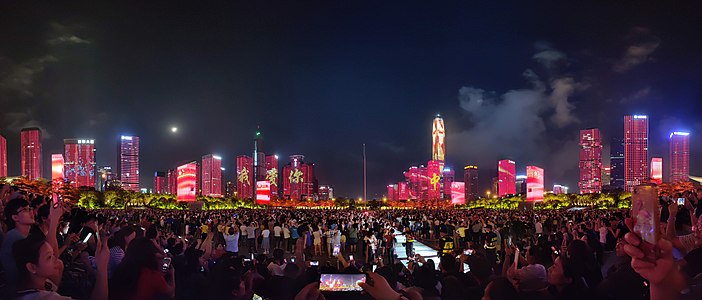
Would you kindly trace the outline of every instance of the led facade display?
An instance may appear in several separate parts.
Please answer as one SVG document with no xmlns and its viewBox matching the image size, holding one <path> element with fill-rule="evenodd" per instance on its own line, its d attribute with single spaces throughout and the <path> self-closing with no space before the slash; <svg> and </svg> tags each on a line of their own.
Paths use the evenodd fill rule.
<svg viewBox="0 0 702 300">
<path fill-rule="evenodd" d="M 236 157 L 236 168 L 237 180 L 236 178 L 237 194 L 238 198 L 243 199 L 249 199 L 253 198 L 253 160 L 250 156 L 241 155 Z"/>
<path fill-rule="evenodd" d="M 139 137 L 135 136 L 121 136 L 120 143 L 120 161 L 119 163 L 120 179 L 123 189 L 135 192 L 140 192 L 139 175 Z"/>
<path fill-rule="evenodd" d="M 1 134 L 0 136 L 0 177 L 7 177 L 7 152 L 6 139 Z"/>
<path fill-rule="evenodd" d="M 197 192 L 197 164 L 194 162 L 192 162 L 187 164 L 179 166 L 177 169 L 177 201 L 195 201 Z"/>
<path fill-rule="evenodd" d="M 202 157 L 202 195 L 206 196 L 217 197 L 221 197 L 222 195 L 221 173 L 222 157 L 210 154 Z"/>
<path fill-rule="evenodd" d="M 270 203 L 271 195 L 271 183 L 267 181 L 257 181 L 256 184 L 256 203 L 259 204 L 268 204 Z"/>
<path fill-rule="evenodd" d="M 437 117 L 433 120 L 432 129 L 432 160 L 438 160 L 443 162 L 445 158 L 445 135 L 446 135 L 443 118 Z"/>
<path fill-rule="evenodd" d="M 592 193 L 597 193 L 601 192 L 603 183 L 602 178 L 602 144 L 599 129 L 594 128 L 592 129 L 580 130 L 580 147 L 579 160 L 580 180 L 578 184 L 579 188 L 581 194 Z"/>
<path fill-rule="evenodd" d="M 663 182 L 662 178 L 663 176 L 662 172 L 663 168 L 663 160 L 662 158 L 654 157 L 651 161 L 651 165 L 650 176 L 651 182 L 655 183 L 659 185 Z"/>
<path fill-rule="evenodd" d="M 22 173 L 21 175 L 26 177 L 30 180 L 37 179 L 42 177 L 42 136 L 40 128 L 23 128 L 20 133 L 21 145 L 21 167 Z"/>
<path fill-rule="evenodd" d="M 408 186 L 406 182 L 398 182 L 397 187 L 398 185 L 398 200 L 408 200 L 409 198 L 409 193 Z"/>
<path fill-rule="evenodd" d="M 64 175 L 64 162 L 63 155 L 61 154 L 52 154 L 51 158 L 52 162 L 52 181 L 63 181 Z"/>
<path fill-rule="evenodd" d="M 451 203 L 455 205 L 460 204 L 465 204 L 465 183 L 463 182 L 455 182 L 455 181 L 451 183 Z"/>
<path fill-rule="evenodd" d="M 74 187 L 96 187 L 96 170 L 95 153 L 94 140 L 88 139 L 64 139 L 64 176 Z"/>
<path fill-rule="evenodd" d="M 510 194 L 516 194 L 516 165 L 514 161 L 510 160 L 500 160 L 498 163 L 498 195 L 501 197 Z"/>
<path fill-rule="evenodd" d="M 688 181 L 690 173 L 689 170 L 689 156 L 690 152 L 689 147 L 690 132 L 674 132 L 670 134 L 670 182 L 674 183 L 680 181 Z"/>
<path fill-rule="evenodd" d="M 526 169 L 527 177 L 526 181 L 527 187 L 527 201 L 544 201 L 544 169 L 534 166 L 527 166 Z"/>
<path fill-rule="evenodd" d="M 624 171 L 625 191 L 631 191 L 634 187 L 649 180 L 648 139 L 648 118 L 644 115 L 629 115 L 624 117 Z"/>
<path fill-rule="evenodd" d="M 429 200 L 434 200 L 441 199 L 441 177 L 442 171 L 441 166 L 441 162 L 437 160 L 432 160 L 428 162 L 427 173 L 427 181 L 428 192 L 427 196 Z"/>
</svg>

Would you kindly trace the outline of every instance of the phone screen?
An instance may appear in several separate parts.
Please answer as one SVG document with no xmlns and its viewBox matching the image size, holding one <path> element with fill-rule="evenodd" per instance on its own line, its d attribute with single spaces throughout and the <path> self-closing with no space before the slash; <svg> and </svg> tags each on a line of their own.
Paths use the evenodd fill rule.
<svg viewBox="0 0 702 300">
<path fill-rule="evenodd" d="M 653 184 L 642 184 L 634 188 L 632 195 L 632 203 L 631 210 L 634 221 L 634 226 L 633 231 L 640 236 L 643 242 L 641 246 L 645 254 L 645 260 L 654 262 L 658 254 L 655 247 L 660 237 L 658 226 L 660 219 L 660 207 L 658 199 L 658 190 Z"/>
<path fill-rule="evenodd" d="M 82 243 L 87 243 L 90 238 L 91 238 L 92 234 L 93 233 L 88 233 L 86 237 L 82 240 Z"/>
<path fill-rule="evenodd" d="M 164 257 L 163 260 L 162 271 L 167 271 L 170 267 L 171 262 L 171 258 L 167 257 Z"/>
<path fill-rule="evenodd" d="M 681 205 L 685 205 L 685 198 L 677 198 L 677 204 L 683 206 Z"/>
<path fill-rule="evenodd" d="M 310 264 L 310 266 L 319 266 L 319 261 L 311 261 Z"/>
<path fill-rule="evenodd" d="M 333 251 L 333 256 L 337 256 L 339 254 L 340 250 L 339 246 L 337 245 L 335 245 Z"/>
<path fill-rule="evenodd" d="M 357 283 L 366 282 L 366 274 L 321 274 L 320 279 L 320 291 L 335 292 L 359 292 L 363 290 Z"/>
<path fill-rule="evenodd" d="M 256 294 L 253 294 L 252 300 L 262 300 L 264 299 L 260 296 Z"/>
</svg>

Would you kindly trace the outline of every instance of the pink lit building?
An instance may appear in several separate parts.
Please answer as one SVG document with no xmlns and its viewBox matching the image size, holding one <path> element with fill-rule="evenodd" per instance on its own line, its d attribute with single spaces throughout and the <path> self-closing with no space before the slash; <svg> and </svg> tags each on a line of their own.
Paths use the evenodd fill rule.
<svg viewBox="0 0 702 300">
<path fill-rule="evenodd" d="M 41 178 L 42 176 L 42 136 L 40 128 L 23 128 L 20 133 L 21 145 L 21 168 L 22 172 L 21 175 L 31 180 Z"/>
<path fill-rule="evenodd" d="M 427 169 L 427 200 L 436 200 L 441 199 L 441 185 L 442 165 L 441 161 L 437 160 L 432 160 L 428 162 Z"/>
<path fill-rule="evenodd" d="M 648 142 L 648 118 L 644 115 L 628 115 L 624 117 L 624 167 L 625 191 L 631 191 L 633 187 L 648 181 L 649 177 Z"/>
<path fill-rule="evenodd" d="M 63 154 L 53 154 L 51 155 L 52 167 L 52 178 L 51 176 L 52 181 L 57 181 L 62 182 L 64 178 L 64 161 Z"/>
<path fill-rule="evenodd" d="M 395 200 L 396 200 L 396 189 L 394 184 L 389 184 L 391 185 L 387 185 L 387 199 L 392 201 Z"/>
<path fill-rule="evenodd" d="M 6 140 L 4 136 L 0 135 L 0 177 L 7 177 L 7 151 Z"/>
<path fill-rule="evenodd" d="M 502 197 L 509 194 L 516 194 L 516 166 L 514 161 L 510 160 L 500 160 L 498 163 L 498 196 Z"/>
<path fill-rule="evenodd" d="M 140 192 L 139 175 L 139 137 L 135 136 L 121 136 L 120 145 L 120 158 L 119 169 L 120 179 L 123 189 L 135 192 Z"/>
<path fill-rule="evenodd" d="M 197 181 L 197 176 L 198 170 L 196 161 L 179 166 L 177 169 L 177 201 L 195 201 L 197 197 L 198 186 Z"/>
<path fill-rule="evenodd" d="M 269 155 L 265 157 L 265 171 L 266 169 L 265 180 L 270 181 L 271 197 L 273 199 L 277 199 L 279 190 L 279 164 L 277 155 Z"/>
<path fill-rule="evenodd" d="M 651 182 L 655 183 L 659 185 L 663 182 L 662 178 L 663 176 L 662 172 L 663 168 L 663 159 L 658 157 L 654 157 L 651 159 L 651 163 L 650 178 Z"/>
<path fill-rule="evenodd" d="M 202 157 L 202 170 L 201 174 L 202 190 L 202 196 L 218 197 L 222 197 L 221 170 L 221 164 L 222 157 L 210 154 Z"/>
<path fill-rule="evenodd" d="M 527 201 L 544 201 L 544 169 L 534 166 L 527 166 L 526 169 L 527 177 L 526 181 L 527 187 Z"/>
<path fill-rule="evenodd" d="M 689 132 L 674 132 L 670 134 L 670 182 L 686 181 L 689 180 Z"/>
<path fill-rule="evenodd" d="M 158 194 L 164 194 L 168 193 L 167 184 L 166 172 L 155 172 L 154 177 L 154 188 L 153 193 Z"/>
<path fill-rule="evenodd" d="M 579 188 L 581 194 L 594 193 L 600 193 L 602 189 L 602 146 L 599 128 L 580 130 L 580 159 L 579 164 L 580 176 L 580 180 L 578 184 Z"/>
<path fill-rule="evenodd" d="M 448 168 L 444 168 L 443 173 L 442 179 L 443 191 L 443 199 L 446 200 L 451 200 L 452 198 L 452 183 L 453 181 L 454 183 L 455 173 L 452 169 Z"/>
<path fill-rule="evenodd" d="M 64 139 L 64 171 L 65 179 L 71 183 L 74 187 L 96 187 L 96 169 L 94 139 Z"/>
<path fill-rule="evenodd" d="M 177 170 L 171 169 L 170 168 L 167 172 L 167 179 L 166 177 L 167 185 L 167 193 L 169 194 L 176 195 L 177 193 Z"/>
<path fill-rule="evenodd" d="M 253 194 L 253 160 L 251 157 L 244 155 L 239 155 L 236 159 L 237 189 L 237 195 L 239 199 L 252 199 L 254 195 Z"/>
</svg>

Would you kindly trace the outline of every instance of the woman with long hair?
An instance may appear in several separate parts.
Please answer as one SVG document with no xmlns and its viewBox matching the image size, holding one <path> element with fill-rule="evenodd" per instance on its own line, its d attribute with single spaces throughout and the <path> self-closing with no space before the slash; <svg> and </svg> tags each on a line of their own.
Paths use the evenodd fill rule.
<svg viewBox="0 0 702 300">
<path fill-rule="evenodd" d="M 168 297 L 173 298 L 175 294 L 175 281 L 173 269 L 168 261 L 170 259 L 165 260 L 162 252 L 156 247 L 152 241 L 146 238 L 136 238 L 131 242 L 121 263 L 114 272 L 110 281 L 111 287 L 110 299 L 153 299 L 161 297 Z"/>
<path fill-rule="evenodd" d="M 131 226 L 126 226 L 115 233 L 108 241 L 109 250 L 110 256 L 108 267 L 108 277 L 110 278 L 115 269 L 121 262 L 124 257 L 129 244 L 132 240 L 136 238 L 136 231 Z"/>
</svg>

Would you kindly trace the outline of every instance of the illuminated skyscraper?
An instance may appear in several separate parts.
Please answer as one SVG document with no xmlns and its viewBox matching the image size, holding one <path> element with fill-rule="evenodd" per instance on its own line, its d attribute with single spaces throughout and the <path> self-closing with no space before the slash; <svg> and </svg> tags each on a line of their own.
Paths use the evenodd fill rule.
<svg viewBox="0 0 702 300">
<path fill-rule="evenodd" d="M 202 157 L 202 170 L 201 174 L 202 182 L 202 196 L 220 197 L 222 196 L 221 173 L 221 157 L 211 154 Z"/>
<path fill-rule="evenodd" d="M 51 155 L 52 167 L 52 175 L 51 180 L 54 181 L 58 181 L 62 182 L 64 177 L 64 161 L 63 154 L 53 154 Z"/>
<path fill-rule="evenodd" d="M 97 167 L 96 184 L 96 190 L 103 192 L 107 190 L 112 189 L 121 188 L 121 184 L 115 173 L 112 172 L 112 167 L 110 166 Z"/>
<path fill-rule="evenodd" d="M 21 175 L 26 177 L 31 180 L 41 178 L 42 176 L 42 136 L 40 128 L 32 128 L 25 128 L 21 130 L 21 168 L 22 172 Z"/>
<path fill-rule="evenodd" d="M 445 159 L 445 138 L 446 134 L 443 119 L 438 115 L 433 121 L 432 128 L 432 160 L 437 160 L 443 162 Z"/>
<path fill-rule="evenodd" d="M 602 179 L 603 187 L 612 185 L 611 184 L 611 167 L 607 167 L 603 166 L 601 174 Z"/>
<path fill-rule="evenodd" d="M 333 198 L 333 194 L 332 193 L 333 189 L 328 185 L 320 185 L 319 188 L 318 192 L 319 194 L 319 200 L 323 201 L 330 200 Z"/>
<path fill-rule="evenodd" d="M 611 187 L 615 189 L 617 188 L 624 189 L 625 184 L 624 173 L 624 140 L 621 138 L 614 138 L 611 140 L 610 155 L 610 174 L 611 178 L 609 183 Z"/>
<path fill-rule="evenodd" d="M 670 134 L 670 182 L 687 181 L 689 180 L 689 132 L 674 132 Z"/>
<path fill-rule="evenodd" d="M 441 161 L 435 160 L 428 161 L 427 170 L 427 198 L 429 200 L 436 200 L 441 199 L 441 178 L 442 172 L 441 165 Z"/>
<path fill-rule="evenodd" d="M 394 184 L 390 184 L 388 185 L 387 186 L 387 199 L 391 201 L 396 200 L 396 189 Z M 322 188 L 320 186 L 320 194 L 321 192 Z M 321 195 L 320 196 L 321 198 Z"/>
<path fill-rule="evenodd" d="M 167 187 L 167 183 L 166 172 L 155 172 L 154 177 L 154 191 L 152 191 L 156 194 L 165 194 L 168 192 Z"/>
<path fill-rule="evenodd" d="M 478 167 L 473 165 L 468 165 L 464 167 L 465 197 L 466 201 L 472 201 L 477 199 L 479 194 L 478 189 Z"/>
<path fill-rule="evenodd" d="M 303 155 L 291 155 L 289 163 L 283 167 L 283 191 L 284 197 L 292 200 L 307 199 L 312 199 L 317 196 L 318 186 L 313 163 L 305 162 Z"/>
<path fill-rule="evenodd" d="M 176 195 L 177 193 L 177 170 L 173 169 L 169 169 L 167 172 L 167 193 L 169 194 Z"/>
<path fill-rule="evenodd" d="M 408 185 L 406 181 L 402 181 L 397 183 L 398 191 L 398 200 L 408 200 L 409 198 L 409 192 Z"/>
<path fill-rule="evenodd" d="M 448 168 L 444 168 L 442 177 L 443 199 L 446 200 L 451 200 L 452 194 L 452 182 L 454 182 L 455 178 L 455 173 L 452 169 Z M 462 191 L 462 197 L 465 198 L 465 196 Z"/>
<path fill-rule="evenodd" d="M 625 182 L 625 191 L 629 191 L 635 186 L 648 181 L 649 177 L 648 144 L 648 118 L 644 115 L 628 115 L 624 117 L 624 166 L 625 172 L 624 176 Z"/>
<path fill-rule="evenodd" d="M 544 201 L 544 169 L 534 166 L 526 166 L 527 180 L 526 178 L 527 186 L 527 201 Z"/>
<path fill-rule="evenodd" d="M 509 194 L 516 194 L 516 166 L 514 161 L 510 160 L 500 160 L 498 163 L 498 196 L 502 197 Z"/>
<path fill-rule="evenodd" d="M 592 193 L 600 193 L 602 189 L 602 144 L 599 129 L 595 128 L 592 129 L 580 130 L 580 158 L 579 162 L 580 176 L 580 180 L 578 184 L 579 188 L 581 194 Z"/>
<path fill-rule="evenodd" d="M 239 155 L 236 159 L 237 189 L 237 194 L 238 198 L 243 199 L 252 199 L 254 194 L 253 193 L 254 188 L 253 185 L 254 184 L 253 177 L 253 160 L 251 157 L 244 155 Z"/>
<path fill-rule="evenodd" d="M 64 139 L 64 169 L 65 177 L 74 187 L 96 187 L 97 184 L 95 175 L 96 169 L 94 139 Z"/>
<path fill-rule="evenodd" d="M 197 197 L 197 185 L 198 187 L 197 178 L 198 170 L 196 161 L 179 166 L 177 169 L 177 201 L 195 201 Z"/>
<path fill-rule="evenodd" d="M 553 187 L 553 194 L 557 194 L 555 195 L 562 194 L 567 194 L 569 188 L 566 186 L 561 185 L 557 184 L 556 183 Z"/>
<path fill-rule="evenodd" d="M 411 166 L 404 174 L 405 178 L 408 183 L 407 188 L 407 193 L 408 199 L 415 200 L 419 199 L 421 189 L 419 169 L 417 166 Z"/>
<path fill-rule="evenodd" d="M 140 192 L 139 177 L 139 151 L 140 147 L 139 142 L 139 137 L 135 136 L 121 136 L 120 145 L 120 161 L 119 168 L 120 179 L 123 189 L 135 192 Z"/>
<path fill-rule="evenodd" d="M 519 194 L 526 194 L 527 190 L 527 187 L 526 182 L 527 176 L 525 175 L 517 175 L 516 178 L 516 192 Z"/>
<path fill-rule="evenodd" d="M 662 178 L 663 176 L 662 172 L 663 168 L 663 159 L 658 157 L 654 157 L 651 159 L 650 170 L 650 181 L 659 185 L 663 182 Z"/>
<path fill-rule="evenodd" d="M 419 168 L 419 183 L 420 187 L 418 200 L 425 201 L 430 199 L 429 189 L 430 183 L 430 179 L 428 167 L 424 167 L 422 164 Z"/>
<path fill-rule="evenodd" d="M 0 177 L 7 177 L 7 151 L 6 140 L 4 136 L 0 135 Z"/>
<path fill-rule="evenodd" d="M 265 180 L 269 181 L 271 186 L 271 199 L 277 199 L 279 194 L 279 164 L 277 155 L 269 155 L 265 157 L 265 169 L 266 171 L 265 176 Z"/>
</svg>

